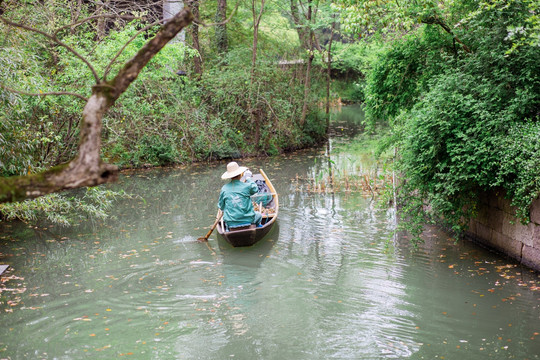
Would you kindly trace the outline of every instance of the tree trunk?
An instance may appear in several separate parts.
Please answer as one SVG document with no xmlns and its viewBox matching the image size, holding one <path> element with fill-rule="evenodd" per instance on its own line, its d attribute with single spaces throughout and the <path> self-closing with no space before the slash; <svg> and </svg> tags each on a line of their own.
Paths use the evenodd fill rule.
<svg viewBox="0 0 540 360">
<path fill-rule="evenodd" d="M 106 34 L 106 30 L 107 18 L 103 17 L 99 17 L 97 21 L 97 37 L 99 41 L 103 40 L 104 39 Z M 99 3 L 96 12 L 97 15 L 102 15 L 106 13 L 106 7 L 108 6 L 109 0 Z"/>
<path fill-rule="evenodd" d="M 193 24 L 190 28 L 190 34 L 192 42 L 192 47 L 196 50 L 198 54 L 193 59 L 193 72 L 200 77 L 203 72 L 203 64 L 202 57 L 199 40 L 199 29 L 197 24 Z M 189 0 L 186 4 L 193 15 L 194 19 L 199 19 L 199 0 Z"/>
<path fill-rule="evenodd" d="M 76 23 L 78 20 L 81 12 L 82 6 L 82 0 L 77 0 L 77 3 L 71 2 L 70 5 L 71 19 L 71 23 Z M 71 27 L 71 33 L 74 34 L 75 28 L 76 27 Z"/>
<path fill-rule="evenodd" d="M 290 0 L 290 4 L 291 14 L 299 39 L 300 45 L 303 49 L 308 50 L 309 48 L 309 33 L 306 28 L 306 26 L 303 20 L 304 18 L 303 13 L 301 17 L 301 12 L 298 6 L 298 0 Z"/>
<path fill-rule="evenodd" d="M 260 136 L 260 112 L 257 105 L 258 102 L 256 98 L 255 89 L 256 65 L 257 56 L 258 34 L 259 27 L 264 8 L 265 0 L 261 0 L 261 7 L 257 15 L 255 4 L 257 0 L 252 0 L 252 13 L 254 33 L 253 35 L 252 60 L 249 95 L 248 100 L 248 109 L 252 123 L 255 128 L 255 145 L 257 149 L 259 148 Z"/>
<path fill-rule="evenodd" d="M 314 56 L 314 41 L 313 37 L 314 35 L 311 29 L 312 11 L 312 0 L 308 0 L 308 10 L 306 19 L 309 26 L 309 36 L 308 40 L 309 44 L 309 55 L 307 64 L 305 77 L 304 84 L 304 98 L 302 112 L 300 120 L 300 126 L 303 127 L 307 116 L 307 112 L 308 102 L 310 92 L 311 80 L 311 74 L 312 64 Z"/>
<path fill-rule="evenodd" d="M 18 201 L 30 198 L 35 198 L 53 192 L 87 186 L 93 186 L 114 181 L 117 177 L 117 167 L 103 162 L 100 157 L 102 118 L 106 112 L 127 89 L 147 63 L 181 30 L 191 22 L 193 18 L 189 11 L 184 10 L 168 21 L 160 30 L 153 39 L 149 40 L 137 53 L 132 59 L 127 62 L 112 81 L 103 81 L 92 87 L 92 94 L 84 107 L 80 133 L 80 142 L 77 156 L 70 162 L 53 168 L 38 174 L 5 178 L 0 178 L 0 203 Z"/>
<path fill-rule="evenodd" d="M 326 105 L 325 109 L 326 119 L 326 133 L 328 134 L 330 127 L 330 116 L 329 112 L 330 108 L 330 95 L 331 73 L 331 67 L 332 61 L 331 54 L 333 38 L 335 26 L 335 21 L 332 22 L 329 44 L 328 48 L 327 67 L 327 73 L 326 96 Z"/>
<path fill-rule="evenodd" d="M 216 46 L 217 49 L 220 54 L 225 54 L 228 50 L 228 41 L 226 24 L 223 24 L 226 20 L 227 0 L 217 0 L 216 22 L 219 24 L 215 26 Z"/>
</svg>

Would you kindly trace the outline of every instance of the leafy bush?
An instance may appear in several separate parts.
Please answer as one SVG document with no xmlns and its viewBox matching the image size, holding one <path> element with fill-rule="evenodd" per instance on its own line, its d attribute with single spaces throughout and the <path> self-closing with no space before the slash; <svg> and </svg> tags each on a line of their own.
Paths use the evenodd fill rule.
<svg viewBox="0 0 540 360">
<path fill-rule="evenodd" d="M 383 57 L 368 80 L 366 105 L 368 117 L 390 120 L 398 132 L 394 144 L 399 149 L 401 170 L 404 181 L 401 195 L 405 213 L 429 213 L 445 220 L 454 230 L 459 231 L 466 225 L 469 217 L 474 216 L 478 191 L 502 187 L 518 208 L 517 213 L 520 219 L 526 221 L 531 201 L 540 194 L 540 179 L 538 151 L 538 123 L 540 119 L 540 53 L 536 47 L 523 45 L 518 50 L 509 54 L 512 44 L 507 37 L 507 26 L 518 23 L 527 16 L 527 7 L 521 2 L 513 2 L 503 6 L 499 4 L 488 7 L 482 7 L 469 18 L 467 25 L 468 33 L 463 38 L 473 50 L 472 55 L 453 54 L 444 34 L 439 35 L 429 26 L 400 43 Z"/>
<path fill-rule="evenodd" d="M 380 57 L 368 74 L 364 90 L 366 110 L 366 121 L 371 125 L 378 121 L 385 121 L 392 122 L 400 112 L 409 110 L 419 99 L 423 92 L 428 90 L 428 82 L 434 75 L 443 71 L 443 65 L 452 51 L 450 37 L 436 28 L 427 26 L 401 39 L 395 41 Z"/>
<path fill-rule="evenodd" d="M 54 193 L 31 200 L 14 203 L 0 204 L 0 217 L 6 220 L 19 220 L 31 225 L 46 223 L 63 226 L 72 226 L 80 224 L 85 221 L 89 221 L 93 225 L 96 221 L 108 219 L 108 212 L 113 205 L 116 199 L 130 197 L 126 193 L 102 189 L 104 188 L 93 187 L 95 188 L 87 188 L 82 195 L 68 196 L 64 194 Z"/>
<path fill-rule="evenodd" d="M 145 161 L 153 165 L 164 165 L 176 162 L 178 158 L 178 152 L 173 141 L 166 138 L 155 135 L 145 135 L 141 139 L 137 147 L 137 154 L 138 159 Z"/>
<path fill-rule="evenodd" d="M 363 76 L 369 72 L 381 53 L 385 52 L 386 46 L 383 42 L 377 41 L 372 39 L 370 42 L 364 41 L 344 43 L 340 42 L 333 42 L 332 47 L 332 69 L 343 74 L 349 73 Z"/>
<path fill-rule="evenodd" d="M 9 176 L 25 174 L 34 167 L 33 160 L 33 155 L 34 147 L 28 133 L 28 127 L 20 121 L 14 121 L 0 114 L 0 176 Z"/>
<path fill-rule="evenodd" d="M 540 177 L 539 173 L 540 165 L 540 122 L 528 122 L 516 126 L 510 129 L 509 133 L 500 140 L 501 154 L 499 171 L 497 175 L 497 181 L 492 185 L 502 186 L 506 189 L 507 195 L 512 201 L 512 205 L 517 208 L 517 216 L 523 223 L 528 222 L 529 215 L 528 210 L 531 203 L 540 193 Z"/>
</svg>

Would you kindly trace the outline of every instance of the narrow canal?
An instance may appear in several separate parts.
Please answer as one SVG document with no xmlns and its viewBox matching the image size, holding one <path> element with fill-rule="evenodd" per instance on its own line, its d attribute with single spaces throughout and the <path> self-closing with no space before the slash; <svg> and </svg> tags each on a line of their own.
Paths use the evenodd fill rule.
<svg viewBox="0 0 540 360">
<path fill-rule="evenodd" d="M 316 183 L 330 166 L 348 173 L 376 168 L 376 162 L 348 153 L 346 146 L 333 154 L 336 146 L 351 141 L 361 114 L 357 108 L 346 108 L 336 120 L 330 146 L 266 159 L 244 160 L 241 164 L 265 170 L 280 195 L 279 223 L 267 237 L 251 248 L 233 248 L 213 234 L 207 246 L 195 240 L 206 233 L 213 221 L 225 163 L 125 173 L 114 186 L 134 195 L 133 199 L 121 201 L 115 209 L 113 221 L 70 229 L 33 230 L 21 225 L 3 225 L 0 234 L 0 262 L 12 267 L 3 279 L 0 307 L 0 359 L 331 359 L 540 359 L 540 292 L 538 275 L 506 258 L 464 241 L 456 242 L 434 227 L 426 229 L 425 243 L 414 249 L 406 239 L 393 239 L 394 212 L 377 206 L 368 193 L 317 191 Z"/>
</svg>

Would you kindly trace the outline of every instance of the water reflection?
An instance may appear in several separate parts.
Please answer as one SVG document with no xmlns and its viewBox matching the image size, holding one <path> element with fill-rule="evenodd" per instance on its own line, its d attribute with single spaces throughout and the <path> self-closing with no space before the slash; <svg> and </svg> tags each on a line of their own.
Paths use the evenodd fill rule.
<svg viewBox="0 0 540 360">
<path fill-rule="evenodd" d="M 214 234 L 207 245 L 196 242 L 214 221 L 224 163 L 173 169 L 160 169 L 132 172 L 122 176 L 117 186 L 140 197 L 121 202 L 115 212 L 116 220 L 95 228 L 51 229 L 40 236 L 24 226 L 3 227 L 0 237 L 2 262 L 12 264 L 14 278 L 4 283 L 9 289 L 19 289 L 21 293 L 1 292 L 0 359 L 108 359 L 125 356 L 140 359 L 427 359 L 538 358 L 540 325 L 538 275 L 507 259 L 465 242 L 455 242 L 437 229 L 426 230 L 426 243 L 415 249 L 402 237 L 394 245 L 391 239 L 395 214 L 391 210 L 379 209 L 369 196 L 358 193 L 307 193 L 294 179 L 323 171 L 327 165 L 327 149 L 316 149 L 274 158 L 243 161 L 252 168 L 262 167 L 272 180 L 280 196 L 280 217 L 270 234 L 251 248 L 234 248 Z M 342 166 L 336 160 L 331 166 Z"/>
</svg>

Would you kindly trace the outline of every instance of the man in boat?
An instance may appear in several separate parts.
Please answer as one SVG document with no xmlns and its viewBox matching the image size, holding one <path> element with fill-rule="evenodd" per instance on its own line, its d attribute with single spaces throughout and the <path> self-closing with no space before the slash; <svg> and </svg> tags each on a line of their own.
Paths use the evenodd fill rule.
<svg viewBox="0 0 540 360">
<path fill-rule="evenodd" d="M 230 162 L 227 166 L 227 171 L 220 177 L 223 179 L 231 179 L 231 181 L 224 185 L 221 190 L 218 203 L 218 207 L 223 213 L 223 218 L 228 230 L 240 227 L 248 226 L 252 224 L 259 226 L 261 222 L 262 216 L 260 212 L 254 211 L 252 201 L 250 196 L 258 193 L 258 185 L 251 179 L 252 175 L 248 168 L 243 166 L 239 166 L 236 162 Z M 244 182 L 240 181 L 244 174 Z"/>
</svg>

